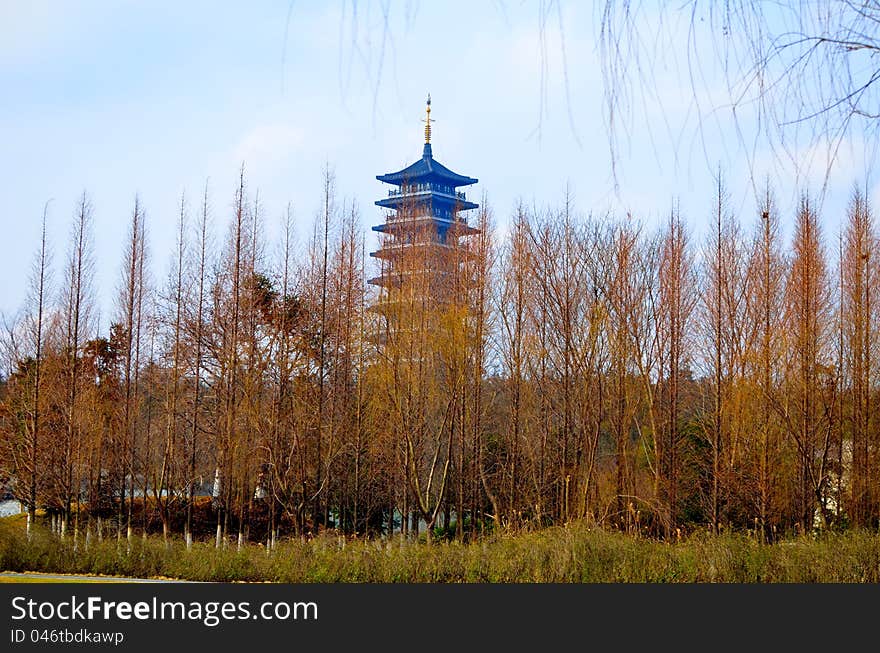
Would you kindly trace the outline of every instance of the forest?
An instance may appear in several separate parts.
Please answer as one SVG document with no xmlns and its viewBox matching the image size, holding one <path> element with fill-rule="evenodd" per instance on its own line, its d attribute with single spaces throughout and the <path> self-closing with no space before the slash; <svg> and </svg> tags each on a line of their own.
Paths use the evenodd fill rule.
<svg viewBox="0 0 880 653">
<path fill-rule="evenodd" d="M 4 325 L 0 390 L 0 483 L 27 508 L 29 529 L 38 510 L 61 538 L 124 537 L 150 533 L 217 544 L 260 542 L 271 548 L 280 537 L 306 537 L 327 531 L 346 536 L 473 540 L 486 532 L 535 530 L 576 523 L 671 540 L 696 531 L 750 533 L 764 541 L 821 530 L 877 528 L 880 521 L 880 425 L 875 418 L 880 368 L 877 334 L 880 276 L 876 226 L 865 192 L 854 186 L 846 215 L 828 216 L 841 232 L 824 234 L 818 200 L 804 193 L 794 215 L 780 215 L 769 183 L 749 215 L 734 215 L 721 173 L 707 198 L 705 215 L 681 216 L 674 205 L 655 230 L 637 216 L 585 213 L 567 192 L 553 209 L 521 205 L 498 227 L 487 197 L 468 219 L 475 230 L 444 250 L 443 274 L 405 274 L 429 266 L 437 247 L 411 247 L 398 252 L 396 284 L 372 285 L 388 261 L 370 256 L 359 209 L 339 199 L 332 170 L 324 172 L 321 210 L 307 234 L 296 234 L 294 213 L 268 217 L 242 168 L 238 186 L 219 199 L 207 185 L 197 198 L 182 197 L 176 211 L 177 242 L 169 272 L 158 273 L 169 254 L 149 249 L 150 218 L 137 196 L 128 217 L 128 239 L 121 247 L 114 313 L 102 332 L 96 306 L 91 198 L 85 191 L 73 209 L 69 240 L 55 258 L 44 227 L 31 270 L 27 304 Z M 688 224 L 711 224 L 705 239 L 694 239 Z M 267 224 L 277 220 L 279 237 L 267 237 Z"/>
</svg>

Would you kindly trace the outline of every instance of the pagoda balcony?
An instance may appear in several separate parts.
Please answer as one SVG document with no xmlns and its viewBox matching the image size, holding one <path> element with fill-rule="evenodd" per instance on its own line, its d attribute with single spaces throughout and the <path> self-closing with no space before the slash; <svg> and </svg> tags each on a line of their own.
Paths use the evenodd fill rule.
<svg viewBox="0 0 880 653">
<path fill-rule="evenodd" d="M 427 193 L 435 193 L 445 195 L 462 201 L 466 201 L 466 194 L 460 191 L 456 191 L 452 186 L 430 183 L 420 183 L 405 185 L 397 189 L 392 189 L 388 191 L 388 196 L 391 197 L 420 195 Z"/>
<path fill-rule="evenodd" d="M 468 220 L 467 216 L 459 214 L 451 210 L 434 209 L 417 212 L 411 212 L 403 211 L 395 213 L 386 213 L 385 218 L 387 223 L 416 223 L 428 221 L 440 221 L 452 223 L 462 223 L 467 224 Z"/>
</svg>

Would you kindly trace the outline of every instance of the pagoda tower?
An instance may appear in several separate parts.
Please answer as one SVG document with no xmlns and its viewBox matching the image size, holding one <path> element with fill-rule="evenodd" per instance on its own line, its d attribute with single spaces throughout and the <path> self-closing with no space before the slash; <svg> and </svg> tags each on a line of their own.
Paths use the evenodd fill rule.
<svg viewBox="0 0 880 653">
<path fill-rule="evenodd" d="M 427 97 L 423 152 L 420 159 L 399 171 L 377 176 L 378 180 L 394 186 L 384 198 L 377 200 L 375 204 L 388 210 L 385 221 L 371 228 L 381 234 L 381 247 L 370 255 L 381 261 L 381 274 L 368 282 L 383 289 L 384 303 L 393 302 L 394 291 L 413 282 L 436 303 L 443 304 L 450 300 L 454 285 L 454 276 L 460 272 L 463 261 L 468 254 L 462 238 L 480 232 L 476 228 L 469 226 L 464 212 L 478 208 L 478 204 L 469 201 L 458 188 L 478 183 L 478 179 L 455 173 L 433 158 L 431 139 L 431 98 Z"/>
</svg>

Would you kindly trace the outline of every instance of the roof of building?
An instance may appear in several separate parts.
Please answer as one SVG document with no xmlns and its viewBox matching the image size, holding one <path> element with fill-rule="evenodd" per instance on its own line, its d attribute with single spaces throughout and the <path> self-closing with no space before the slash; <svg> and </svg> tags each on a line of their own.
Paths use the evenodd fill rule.
<svg viewBox="0 0 880 653">
<path fill-rule="evenodd" d="M 377 179 L 386 183 L 400 185 L 435 179 L 443 181 L 454 187 L 478 183 L 478 179 L 457 174 L 433 159 L 431 144 L 425 142 L 422 158 L 414 163 L 399 171 L 383 175 L 377 175 Z"/>
<path fill-rule="evenodd" d="M 418 216 L 411 219 L 403 220 L 390 219 L 380 224 L 371 227 L 371 230 L 382 233 L 396 233 L 410 231 L 416 228 L 423 228 L 429 225 L 441 228 L 444 230 L 453 229 L 454 232 L 465 235 L 479 233 L 479 230 L 468 225 L 466 220 L 462 219 L 458 219 L 452 220 L 435 216 Z"/>
<path fill-rule="evenodd" d="M 455 197 L 448 194 L 434 190 L 420 191 L 399 195 L 391 196 L 375 201 L 374 204 L 381 207 L 394 209 L 411 208 L 417 205 L 424 205 L 428 204 L 436 206 L 445 207 L 458 211 L 468 210 L 478 208 L 478 204 L 469 201 L 463 197 Z"/>
</svg>

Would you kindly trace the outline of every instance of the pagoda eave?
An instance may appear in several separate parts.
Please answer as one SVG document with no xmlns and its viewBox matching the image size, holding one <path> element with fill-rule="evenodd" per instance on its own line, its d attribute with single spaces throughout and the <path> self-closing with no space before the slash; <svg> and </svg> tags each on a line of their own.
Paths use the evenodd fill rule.
<svg viewBox="0 0 880 653">
<path fill-rule="evenodd" d="M 424 228 L 430 226 L 444 226 L 451 233 L 459 235 L 473 235 L 481 232 L 479 229 L 470 226 L 463 220 L 458 220 L 452 221 L 430 216 L 406 219 L 393 219 L 381 224 L 372 226 L 371 229 L 376 232 L 382 233 L 393 234 L 410 231 L 416 228 L 420 227 Z"/>
<path fill-rule="evenodd" d="M 422 181 L 441 180 L 454 187 L 470 185 L 478 183 L 478 179 L 458 174 L 449 169 L 437 161 L 433 159 L 431 144 L 425 143 L 422 158 L 405 168 L 399 171 L 382 175 L 377 175 L 376 179 L 383 182 L 398 186 Z"/>
<path fill-rule="evenodd" d="M 441 204 L 454 208 L 456 210 L 470 210 L 478 208 L 478 204 L 465 200 L 450 197 L 439 194 L 426 194 L 421 197 L 417 194 L 409 196 L 400 196 L 384 198 L 374 202 L 375 205 L 385 208 L 397 210 L 404 209 L 411 206 L 418 206 L 432 203 Z"/>
<path fill-rule="evenodd" d="M 422 182 L 439 181 L 445 182 L 454 187 L 466 186 L 478 183 L 478 179 L 455 174 L 456 173 L 444 174 L 436 172 L 420 172 L 416 174 L 409 174 L 404 171 L 376 176 L 377 180 L 394 185 L 400 186 Z"/>
</svg>

